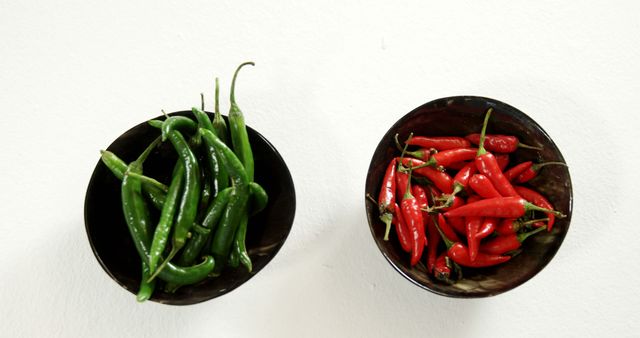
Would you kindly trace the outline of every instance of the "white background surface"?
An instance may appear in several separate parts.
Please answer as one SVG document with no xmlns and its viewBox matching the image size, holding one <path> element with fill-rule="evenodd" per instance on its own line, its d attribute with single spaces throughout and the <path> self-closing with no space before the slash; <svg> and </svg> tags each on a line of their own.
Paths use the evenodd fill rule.
<svg viewBox="0 0 640 338">
<path fill-rule="evenodd" d="M 280 337 L 317 336 L 441 336 L 445 337 L 570 336 L 637 336 L 640 279 L 637 184 L 640 75 L 640 6 L 635 2 L 592 1 L 581 5 L 543 1 L 433 2 L 332 1 L 322 2 L 172 2 L 0 1 L 0 319 L 0 336 L 133 337 L 169 336 Z M 298 209 L 292 233 L 277 257 L 251 281 L 226 296 L 194 306 L 174 307 L 151 303 L 140 304 L 105 274 L 92 254 L 84 231 L 82 199 L 100 150 L 128 128 L 165 110 L 176 112 L 198 104 L 201 90 L 212 98 L 214 76 L 221 76 L 225 98 L 234 68 L 247 59 L 258 64 L 243 71 L 236 95 L 249 123 L 267 137 L 282 153 L 295 179 Z M 461 94 L 488 96 L 508 103 L 531 115 L 554 138 L 570 166 L 576 202 L 569 234 L 554 260 L 536 277 L 510 292 L 490 299 L 458 300 L 434 295 L 410 284 L 391 268 L 374 245 L 366 222 L 363 197 L 365 176 L 374 147 L 390 125 L 410 110 L 432 99 Z"/>
</svg>

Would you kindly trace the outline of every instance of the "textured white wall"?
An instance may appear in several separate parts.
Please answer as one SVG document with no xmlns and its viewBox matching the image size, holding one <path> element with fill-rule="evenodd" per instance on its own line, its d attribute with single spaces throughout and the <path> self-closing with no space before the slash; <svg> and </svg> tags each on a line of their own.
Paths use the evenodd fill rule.
<svg viewBox="0 0 640 338">
<path fill-rule="evenodd" d="M 319 1 L 303 4 L 297 1 L 106 2 L 4 1 L 0 3 L 0 220 L 0 314 L 3 336 L 136 336 L 289 336 L 505 336 L 630 336 L 638 334 L 640 268 L 636 235 L 640 214 L 637 206 L 638 122 L 640 83 L 640 6 L 635 1 L 574 3 L 503 1 L 463 2 Z M 298 209 L 293 230 L 281 252 L 257 277 L 223 298 L 188 307 L 173 307 L 150 303 L 140 305 L 102 271 L 92 254 L 84 233 L 83 202 L 87 182 L 102 149 L 127 128 L 164 110 L 182 110 L 198 103 L 201 90 L 211 97 L 213 76 L 222 76 L 225 96 L 234 67 L 247 59 L 258 65 L 243 72 L 237 97 L 249 123 L 272 141 L 286 159 L 297 185 Z M 374 147 L 391 124 L 411 109 L 435 98 L 460 94 L 489 96 L 514 105 L 536 119 L 555 140 L 570 165 L 576 199 L 572 225 L 564 244 L 548 268 L 523 286 L 491 299 L 459 300 L 435 296 L 408 283 L 387 264 L 372 241 L 365 218 L 363 196 L 365 176 Z"/>
</svg>

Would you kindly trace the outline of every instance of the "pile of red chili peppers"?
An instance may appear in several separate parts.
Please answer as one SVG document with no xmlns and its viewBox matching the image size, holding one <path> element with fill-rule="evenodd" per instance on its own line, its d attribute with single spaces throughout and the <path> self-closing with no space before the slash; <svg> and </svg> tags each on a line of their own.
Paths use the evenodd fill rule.
<svg viewBox="0 0 640 338">
<path fill-rule="evenodd" d="M 426 252 L 426 270 L 437 279 L 447 283 L 454 283 L 461 278 L 461 266 L 469 268 L 481 268 L 505 263 L 521 251 L 522 242 L 529 237 L 544 230 L 551 231 L 557 217 L 563 217 L 544 196 L 532 188 L 523 185 L 537 176 L 539 171 L 546 165 L 566 165 L 560 162 L 535 163 L 531 161 L 514 164 L 509 168 L 509 155 L 522 148 L 532 151 L 540 148 L 520 143 L 518 137 L 507 135 L 487 135 L 486 130 L 492 111 L 491 107 L 486 113 L 480 134 L 472 134 L 465 137 L 427 137 L 410 135 L 402 148 L 396 134 L 396 143 L 402 154 L 392 159 L 386 170 L 377 202 L 381 219 L 386 225 L 384 240 L 388 240 L 392 224 L 402 249 L 409 254 L 411 267 L 418 264 Z M 413 151 L 407 151 L 408 146 L 420 147 Z"/>
</svg>

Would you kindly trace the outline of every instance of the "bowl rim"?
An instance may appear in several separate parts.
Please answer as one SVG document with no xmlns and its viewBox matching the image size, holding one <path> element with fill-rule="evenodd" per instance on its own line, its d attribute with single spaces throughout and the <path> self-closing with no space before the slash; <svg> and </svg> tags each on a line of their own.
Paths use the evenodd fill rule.
<svg viewBox="0 0 640 338">
<path fill-rule="evenodd" d="M 562 162 L 566 162 L 560 149 L 551 137 L 541 125 L 531 117 L 519 109 L 504 102 L 491 98 L 481 96 L 467 95 L 459 95 L 439 98 L 427 102 L 413 109 L 398 119 L 384 134 L 375 148 L 368 168 L 368 172 L 365 180 L 364 205 L 370 232 L 378 249 L 385 259 L 393 268 L 397 272 L 413 284 L 421 288 L 437 295 L 460 299 L 483 298 L 495 296 L 512 290 L 532 279 L 542 271 L 553 259 L 559 250 L 566 236 L 569 232 L 573 209 L 573 185 L 571 180 L 569 168 L 566 169 L 568 184 L 568 209 L 566 212 L 566 230 L 558 234 L 555 240 L 559 243 L 557 249 L 550 253 L 548 260 L 542 262 L 538 269 L 527 278 L 512 284 L 495 292 L 486 292 L 453 294 L 431 288 L 419 282 L 403 271 L 389 255 L 385 251 L 380 240 L 378 239 L 374 230 L 374 226 L 369 208 L 375 209 L 367 198 L 367 182 L 372 171 L 373 157 L 384 144 L 384 136 L 392 130 L 397 129 L 411 116 L 415 115 L 418 111 L 436 106 L 441 102 L 446 103 L 450 101 L 476 101 L 484 104 L 488 107 L 493 107 L 500 110 L 501 107 L 511 110 L 523 115 L 527 119 L 534 125 L 534 129 L 538 129 L 553 146 L 557 150 L 557 154 Z"/>
<path fill-rule="evenodd" d="M 153 296 L 148 300 L 155 303 L 176 306 L 185 306 L 199 304 L 225 295 L 239 288 L 244 285 L 267 266 L 277 255 L 285 244 L 292 230 L 295 219 L 297 200 L 295 190 L 295 186 L 291 172 L 282 156 L 272 143 L 259 132 L 247 124 L 246 127 L 249 133 L 260 139 L 266 146 L 272 150 L 274 156 L 282 163 L 285 170 L 284 176 L 291 188 L 290 195 L 291 193 L 291 220 L 288 225 L 287 230 L 281 240 L 281 244 L 275 247 L 273 252 L 262 267 L 247 274 L 246 279 L 234 287 L 228 288 L 209 298 L 199 298 L 194 302 L 176 302 L 172 300 L 159 299 Z M 88 182 L 85 194 L 83 209 L 84 229 L 93 254 L 101 267 L 109 277 L 125 290 L 136 296 L 136 290 L 130 290 L 127 285 L 115 276 L 106 265 L 98 251 L 91 237 L 88 202 L 91 188 L 95 179 L 97 179 L 97 168 L 103 164 L 100 158 L 98 159 Z M 153 119 L 159 119 L 163 120 L 166 116 L 162 115 L 144 121 L 128 129 L 113 140 L 105 149 L 107 150 L 113 146 L 116 141 L 126 134 L 134 130 L 143 126 Z M 184 116 L 192 113 L 192 110 L 183 110 L 165 114 L 168 116 Z M 223 117 L 228 124 L 228 116 L 223 114 Z M 210 117 L 215 115 L 211 112 L 205 111 Z"/>
</svg>

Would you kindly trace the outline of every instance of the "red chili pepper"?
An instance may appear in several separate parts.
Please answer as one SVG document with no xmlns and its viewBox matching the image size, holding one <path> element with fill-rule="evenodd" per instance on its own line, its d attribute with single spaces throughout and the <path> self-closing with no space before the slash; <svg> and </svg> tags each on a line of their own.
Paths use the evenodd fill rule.
<svg viewBox="0 0 640 338">
<path fill-rule="evenodd" d="M 489 240 L 481 245 L 480 250 L 485 253 L 495 255 L 501 255 L 510 251 L 520 248 L 521 244 L 525 240 L 530 236 L 535 234 L 545 229 L 543 228 L 537 228 L 537 229 L 524 233 L 518 235 L 514 234 L 499 236 Z"/>
<path fill-rule="evenodd" d="M 429 205 L 428 203 L 428 199 L 425 191 L 424 188 L 418 185 L 414 185 L 411 187 L 412 193 L 416 199 L 420 208 L 422 209 L 423 222 L 425 223 L 425 227 L 427 230 L 426 224 L 428 224 L 429 216 L 425 209 L 428 209 Z M 425 239 L 425 243 L 428 243 L 426 237 Z"/>
<path fill-rule="evenodd" d="M 387 242 L 390 231 L 394 210 L 396 187 L 396 178 L 395 176 L 397 164 L 397 160 L 394 158 L 387 167 L 378 199 L 378 203 L 380 215 L 380 219 L 386 224 L 384 239 Z"/>
<path fill-rule="evenodd" d="M 532 166 L 534 162 L 530 161 L 527 161 L 520 163 L 512 167 L 508 170 L 504 172 L 504 176 L 511 182 L 515 179 L 522 173 Z"/>
<path fill-rule="evenodd" d="M 412 240 L 411 260 L 410 261 L 412 267 L 419 261 L 425 246 L 425 234 L 424 223 L 421 209 L 416 199 L 411 192 L 411 183 L 410 185 L 411 169 L 409 172 L 409 177 L 406 190 L 401 203 L 401 207 L 404 219 L 410 232 Z"/>
<path fill-rule="evenodd" d="M 444 252 L 438 256 L 435 262 L 433 272 L 434 276 L 439 280 L 446 281 L 450 279 L 451 275 L 451 268 L 447 265 L 446 258 L 446 252 Z"/>
<path fill-rule="evenodd" d="M 406 191 L 409 178 L 409 177 L 408 173 L 404 170 L 402 170 L 398 169 L 395 174 L 396 178 L 396 197 L 397 195 L 400 200 L 402 195 L 403 197 Z"/>
<path fill-rule="evenodd" d="M 452 178 L 447 174 L 430 167 L 422 167 L 414 170 L 415 174 L 426 177 L 428 179 L 441 191 L 444 193 L 450 194 L 452 191 Z M 409 158 L 402 158 L 401 164 L 407 168 L 420 166 L 426 162 L 421 161 L 421 160 Z"/>
<path fill-rule="evenodd" d="M 445 235 L 446 236 L 452 240 L 458 242 L 460 241 L 460 239 L 456 233 L 446 220 L 442 214 L 438 214 L 438 223 L 440 227 L 440 228 Z M 434 228 L 435 230 L 435 226 L 434 224 Z"/>
<path fill-rule="evenodd" d="M 410 235 L 401 210 L 396 202 L 394 205 L 395 210 L 395 214 L 393 218 L 393 223 L 395 226 L 397 235 L 402 248 L 406 252 L 411 252 L 412 244 L 412 239 Z"/>
<path fill-rule="evenodd" d="M 514 136 L 506 135 L 486 135 L 485 148 L 489 151 L 499 153 L 511 153 L 516 151 L 518 147 L 522 148 L 538 150 L 542 150 L 542 148 L 528 145 L 520 143 L 518 138 Z M 481 134 L 471 134 L 464 137 L 470 141 L 474 144 L 479 144 L 481 139 Z"/>
<path fill-rule="evenodd" d="M 498 191 L 495 188 L 489 179 L 485 175 L 479 174 L 475 174 L 477 175 L 473 175 L 469 181 L 469 186 L 479 195 L 483 198 L 491 198 L 502 197 Z"/>
<path fill-rule="evenodd" d="M 428 235 L 427 236 L 428 240 L 427 253 L 427 271 L 432 272 L 435 265 L 436 257 L 437 259 L 437 254 L 438 246 L 440 241 L 440 237 L 438 233 L 434 223 L 430 217 L 426 219 L 427 225 L 426 223 Z"/>
<path fill-rule="evenodd" d="M 430 156 L 422 166 L 427 166 L 436 167 L 441 166 L 446 167 L 451 164 L 463 161 L 474 159 L 477 153 L 477 149 L 473 148 L 459 148 L 457 149 L 453 149 L 441 151 Z M 424 157 L 415 156 L 423 153 L 421 152 L 406 152 L 415 157 L 419 158 L 424 159 Z"/>
<path fill-rule="evenodd" d="M 526 200 L 534 204 L 535 206 L 546 209 L 553 209 L 552 205 L 544 196 L 537 192 L 533 190 L 521 186 L 517 186 L 516 191 Z M 547 223 L 547 230 L 550 232 L 555 222 L 555 217 L 558 215 L 551 212 L 540 210 L 545 212 L 549 220 Z"/>
<path fill-rule="evenodd" d="M 524 183 L 536 177 L 538 173 L 541 168 L 547 165 L 558 165 L 567 166 L 565 163 L 561 162 L 546 162 L 542 163 L 534 164 L 524 171 L 516 178 L 516 182 L 520 183 Z"/>
<path fill-rule="evenodd" d="M 508 154 L 495 154 L 496 161 L 498 164 L 498 166 L 503 173 L 504 171 L 508 165 L 510 160 Z"/>
<path fill-rule="evenodd" d="M 434 222 L 447 248 L 447 254 L 452 260 L 460 265 L 470 267 L 487 267 L 503 263 L 509 260 L 511 256 L 503 256 L 487 254 L 480 252 L 477 255 L 474 261 L 470 261 L 469 249 L 460 242 L 453 242 L 445 236 L 437 222 Z"/>
<path fill-rule="evenodd" d="M 528 211 L 540 211 L 548 213 L 552 213 L 558 217 L 565 217 L 561 212 L 548 209 L 542 208 L 531 203 L 520 197 L 502 197 L 500 198 L 485 199 L 473 203 L 469 203 L 465 205 L 449 211 L 444 214 L 446 218 L 457 217 L 479 216 L 486 217 L 511 218 L 518 218 L 523 216 Z"/>
<path fill-rule="evenodd" d="M 524 226 L 532 223 L 535 227 L 539 223 L 546 225 L 541 222 L 548 221 L 548 218 L 544 218 L 542 219 L 537 219 L 524 222 L 520 221 L 516 219 L 506 219 L 502 220 L 495 230 L 497 235 L 506 235 L 515 234 Z"/>
<path fill-rule="evenodd" d="M 484 145 L 486 128 L 493 108 L 489 108 L 486 114 L 482 129 L 479 147 L 475 162 L 479 173 L 487 176 L 497 190 L 502 196 L 509 197 L 518 196 L 517 192 L 514 189 L 509 181 L 505 177 L 501 171 L 494 155 L 486 151 Z"/>
<path fill-rule="evenodd" d="M 460 170 L 465 166 L 471 162 L 467 162 L 463 161 L 464 162 L 458 162 L 449 164 L 447 167 L 447 169 Z"/>
<path fill-rule="evenodd" d="M 425 137 L 417 136 L 412 138 L 405 143 L 412 145 L 418 146 L 426 148 L 433 148 L 440 151 L 445 150 L 459 148 L 467 148 L 471 145 L 469 141 L 461 137 Z"/>
<path fill-rule="evenodd" d="M 468 183 L 471 176 L 477 171 L 476 167 L 475 162 L 470 162 L 460 169 L 453 179 L 453 183 L 451 197 L 447 200 L 446 205 L 450 205 L 453 201 L 453 197 L 463 190 L 467 189 Z"/>
<path fill-rule="evenodd" d="M 465 217 L 465 224 L 466 236 L 469 253 L 469 258 L 472 262 L 476 259 L 479 249 L 479 240 L 477 237 L 478 232 L 483 221 L 483 217 L 470 217 Z M 470 196 L 467 201 L 471 203 L 475 202 L 481 198 L 477 196 Z"/>
<path fill-rule="evenodd" d="M 479 239 L 483 239 L 487 237 L 493 233 L 497 227 L 499 219 L 497 218 L 489 217 L 485 217 L 479 231 L 478 232 L 476 236 Z"/>
</svg>

